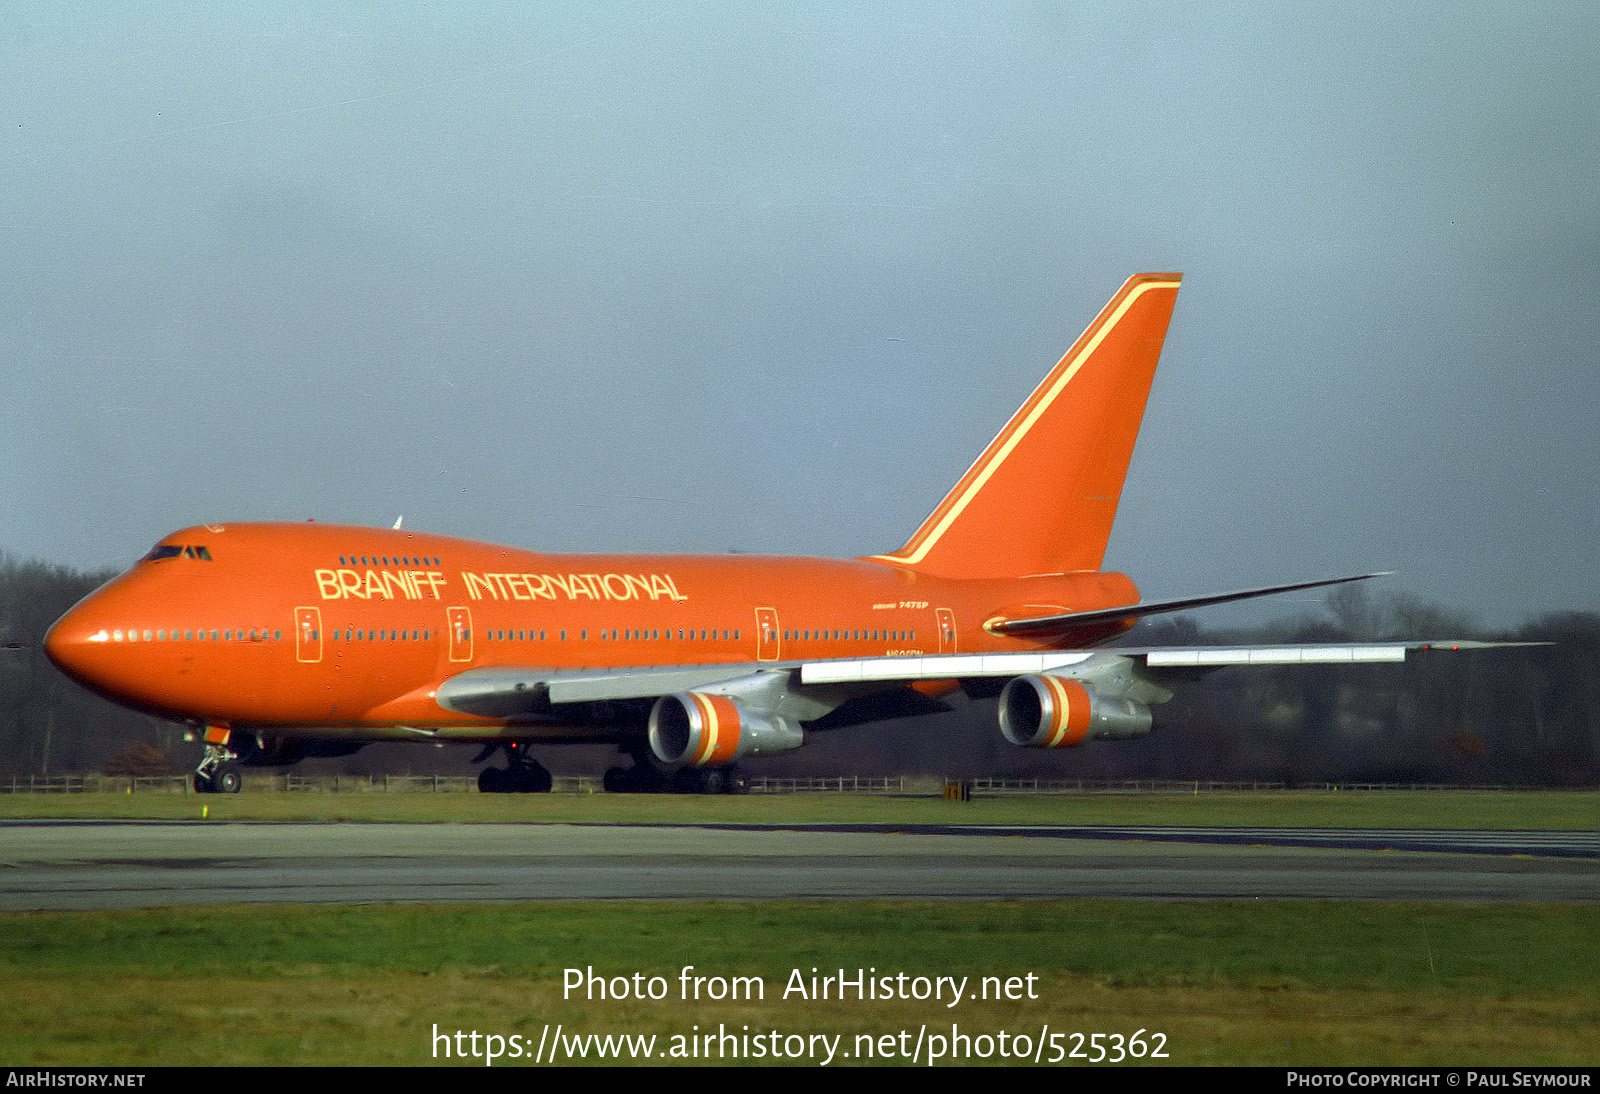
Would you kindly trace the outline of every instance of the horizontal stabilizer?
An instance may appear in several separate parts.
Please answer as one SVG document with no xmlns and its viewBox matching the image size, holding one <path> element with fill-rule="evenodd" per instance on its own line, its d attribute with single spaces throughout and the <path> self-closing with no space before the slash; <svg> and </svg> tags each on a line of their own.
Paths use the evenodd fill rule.
<svg viewBox="0 0 1600 1094">
<path fill-rule="evenodd" d="M 1015 637 L 1060 633 L 1086 625 L 1135 619 L 1145 616 L 1187 610 L 1263 596 L 1389 576 L 1390 571 L 1360 575 L 1159 601 L 1149 601 L 1118 607 L 1066 613 L 997 622 L 985 627 L 993 633 Z"/>
</svg>

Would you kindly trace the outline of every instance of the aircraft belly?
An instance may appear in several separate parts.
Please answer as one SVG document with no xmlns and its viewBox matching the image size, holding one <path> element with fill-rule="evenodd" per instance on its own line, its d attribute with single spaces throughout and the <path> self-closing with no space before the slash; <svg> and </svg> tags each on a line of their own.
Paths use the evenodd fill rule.
<svg viewBox="0 0 1600 1094">
<path fill-rule="evenodd" d="M 299 724 L 285 725 L 238 723 L 233 727 L 238 731 L 257 732 L 287 739 L 356 740 L 371 742 L 481 742 L 501 740 L 535 741 L 553 743 L 609 742 L 619 738 L 614 726 L 555 723 L 472 723 L 471 724 L 432 725 L 414 724 L 377 725 L 373 724 L 312 725 Z"/>
</svg>

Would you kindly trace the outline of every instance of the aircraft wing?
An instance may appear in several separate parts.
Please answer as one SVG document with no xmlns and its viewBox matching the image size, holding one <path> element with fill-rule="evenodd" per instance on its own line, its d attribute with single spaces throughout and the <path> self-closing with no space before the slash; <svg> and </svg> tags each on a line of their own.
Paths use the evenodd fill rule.
<svg viewBox="0 0 1600 1094">
<path fill-rule="evenodd" d="M 1454 640 L 1450 641 L 1198 647 L 1115 647 L 1091 649 L 713 664 L 698 666 L 640 667 L 566 671 L 535 667 L 471 669 L 448 679 L 438 689 L 437 701 L 449 710 L 491 717 L 513 717 L 541 712 L 562 704 L 650 699 L 674 693 L 709 689 L 759 676 L 784 677 L 788 690 L 839 688 L 860 692 L 858 685 L 911 683 L 916 681 L 1000 678 L 1068 671 L 1093 659 L 1122 658 L 1158 674 L 1162 670 L 1216 669 L 1229 666 L 1388 663 L 1403 662 L 1411 651 L 1482 649 L 1542 644 Z"/>
<path fill-rule="evenodd" d="M 1021 676 L 1070 669 L 1094 658 L 1123 657 L 1150 669 L 1212 669 L 1238 665 L 1342 664 L 1403 662 L 1411 651 L 1442 650 L 1472 650 L 1549 644 L 1536 642 L 1489 642 L 1466 640 L 1377 643 L 1274 645 L 1239 647 L 1123 647 L 1018 653 L 959 654 L 808 662 L 801 666 L 800 681 L 802 685 Z"/>
<path fill-rule="evenodd" d="M 1444 641 L 1347 644 L 1268 645 L 1241 647 L 1122 647 L 1018 653 L 961 654 L 807 662 L 801 668 L 801 684 L 1018 676 L 1035 673 L 1045 673 L 1084 663 L 1092 658 L 1113 656 L 1131 659 L 1149 668 L 1218 668 L 1236 665 L 1335 664 L 1402 662 L 1410 651 L 1439 650 L 1467 650 L 1540 645 L 1549 643 L 1450 640 Z"/>
<path fill-rule="evenodd" d="M 885 657 L 565 671 L 507 668 L 470 669 L 442 683 L 436 700 L 449 710 L 515 722 L 556 722 L 603 713 L 583 710 L 583 704 L 638 703 L 630 717 L 643 720 L 642 704 L 650 700 L 647 723 L 648 746 L 659 761 L 670 766 L 715 767 L 748 755 L 787 751 L 803 743 L 804 727 L 871 695 L 904 694 L 899 687 L 922 681 L 957 681 L 973 696 L 998 695 L 1000 731 L 1014 746 L 1068 748 L 1093 738 L 1120 739 L 1141 736 L 1152 729 L 1151 705 L 1168 701 L 1176 684 L 1221 667 L 1255 665 L 1375 664 L 1402 662 L 1414 651 L 1541 644 L 1438 641 L 1233 647 L 1116 647 L 1099 649 Z"/>
</svg>

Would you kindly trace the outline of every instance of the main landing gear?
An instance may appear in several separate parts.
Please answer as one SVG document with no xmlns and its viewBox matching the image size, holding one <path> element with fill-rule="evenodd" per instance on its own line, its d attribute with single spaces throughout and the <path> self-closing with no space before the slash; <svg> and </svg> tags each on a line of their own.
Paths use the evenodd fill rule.
<svg viewBox="0 0 1600 1094">
<path fill-rule="evenodd" d="M 489 767 L 482 770 L 478 777 L 478 788 L 481 793 L 549 793 L 554 781 L 550 772 L 527 754 L 524 742 L 511 740 L 503 745 L 493 744 L 487 746 L 474 762 L 481 762 L 491 756 L 497 750 L 504 748 L 508 765 L 504 768 Z"/>
<path fill-rule="evenodd" d="M 637 762 L 631 767 L 612 767 L 605 773 L 603 784 L 605 791 L 615 793 L 680 793 L 703 794 L 744 793 L 748 790 L 747 781 L 735 767 L 681 768 L 675 771 L 660 771 L 646 762 Z"/>
</svg>

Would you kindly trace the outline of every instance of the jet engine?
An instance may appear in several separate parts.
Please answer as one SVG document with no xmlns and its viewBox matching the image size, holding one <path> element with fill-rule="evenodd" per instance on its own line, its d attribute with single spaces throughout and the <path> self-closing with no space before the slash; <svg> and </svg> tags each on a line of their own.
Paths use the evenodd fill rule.
<svg viewBox="0 0 1600 1094">
<path fill-rule="evenodd" d="M 656 701 L 649 716 L 648 735 L 652 753 L 664 764 L 696 767 L 725 765 L 742 756 L 781 752 L 799 747 L 803 742 L 803 731 L 797 722 L 783 715 L 760 713 L 743 708 L 737 701 L 724 695 L 692 691 L 665 695 Z"/>
<path fill-rule="evenodd" d="M 1148 705 L 1131 699 L 1104 697 L 1079 680 L 1047 674 L 1018 676 L 1007 683 L 1000 696 L 999 717 L 1001 732 L 1011 744 L 1024 747 L 1053 748 L 1073 747 L 1089 739 L 1129 739 L 1149 733 L 1153 719 Z"/>
</svg>

